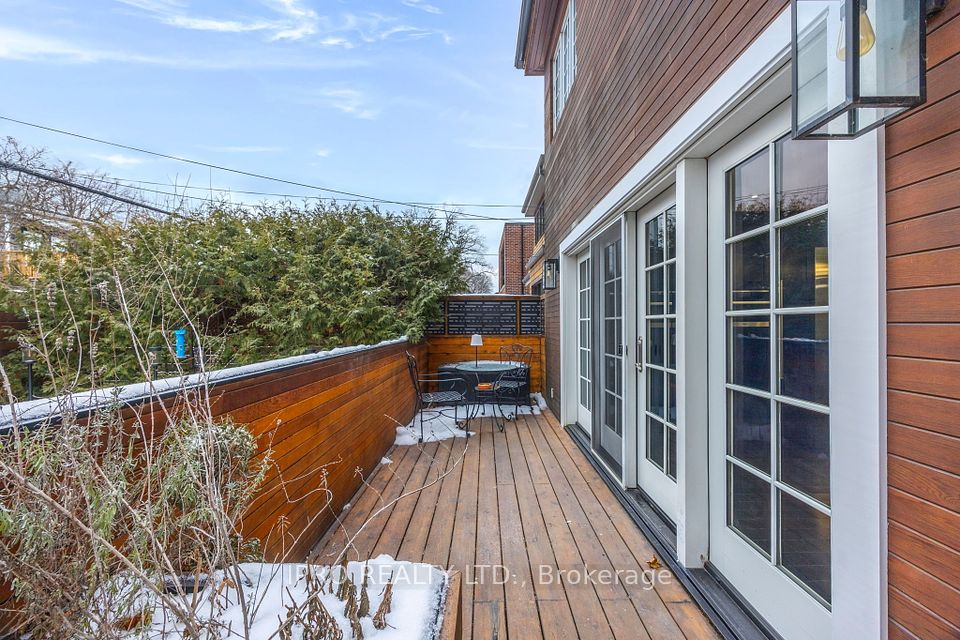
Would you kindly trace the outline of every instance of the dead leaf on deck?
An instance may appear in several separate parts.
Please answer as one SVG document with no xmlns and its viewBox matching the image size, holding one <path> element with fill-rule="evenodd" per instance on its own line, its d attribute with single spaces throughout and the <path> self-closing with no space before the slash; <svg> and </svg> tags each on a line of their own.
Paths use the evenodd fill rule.
<svg viewBox="0 0 960 640">
<path fill-rule="evenodd" d="M 115 620 L 112 625 L 115 630 L 128 631 L 134 631 L 148 626 L 152 623 L 153 613 L 147 610 L 143 610 L 137 613 Z"/>
<path fill-rule="evenodd" d="M 647 563 L 648 567 L 655 570 L 661 568 L 662 565 L 659 559 L 654 555 Z"/>
</svg>

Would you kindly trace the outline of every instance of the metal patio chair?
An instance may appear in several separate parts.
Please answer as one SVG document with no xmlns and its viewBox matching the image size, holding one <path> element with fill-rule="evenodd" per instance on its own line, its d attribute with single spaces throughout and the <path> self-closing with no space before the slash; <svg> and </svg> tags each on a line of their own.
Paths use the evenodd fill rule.
<svg viewBox="0 0 960 640">
<path fill-rule="evenodd" d="M 513 404 L 515 408 L 514 413 L 509 419 L 514 419 L 518 416 L 521 403 L 529 405 L 529 397 L 523 398 L 525 388 L 529 392 L 530 373 L 533 348 L 518 344 L 513 344 L 500 347 L 500 362 L 515 364 L 514 368 L 503 373 L 494 384 L 494 391 L 498 404 Z"/>
<path fill-rule="evenodd" d="M 428 411 L 433 412 L 439 415 L 450 415 L 446 413 L 452 406 L 454 422 L 459 426 L 459 406 L 465 406 L 464 422 L 469 423 L 469 414 L 467 394 L 467 384 L 465 379 L 451 376 L 445 373 L 427 374 L 420 374 L 416 357 L 406 351 L 408 369 L 417 399 L 416 411 L 419 416 L 420 430 L 419 442 L 423 443 L 423 412 Z"/>
</svg>

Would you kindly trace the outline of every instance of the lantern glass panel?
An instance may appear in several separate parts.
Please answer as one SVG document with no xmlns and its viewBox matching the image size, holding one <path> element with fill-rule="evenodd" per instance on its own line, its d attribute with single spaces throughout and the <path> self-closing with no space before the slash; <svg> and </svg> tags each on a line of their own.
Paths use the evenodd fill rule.
<svg viewBox="0 0 960 640">
<path fill-rule="evenodd" d="M 846 100 L 846 62 L 836 56 L 837 44 L 843 22 L 844 0 L 796 0 L 796 93 L 797 121 L 801 129 L 842 106 Z"/>
<path fill-rule="evenodd" d="M 855 137 L 907 109 L 922 103 L 925 98 L 923 59 L 924 55 L 922 3 L 915 0 L 794 0 L 794 83 L 795 133 L 800 137 Z"/>
<path fill-rule="evenodd" d="M 891 97 L 918 98 L 920 94 L 920 32 L 918 27 L 922 3 L 908 0 L 874 0 L 866 4 L 865 14 L 876 39 L 874 45 L 859 57 L 860 98 L 884 98 Z"/>
</svg>

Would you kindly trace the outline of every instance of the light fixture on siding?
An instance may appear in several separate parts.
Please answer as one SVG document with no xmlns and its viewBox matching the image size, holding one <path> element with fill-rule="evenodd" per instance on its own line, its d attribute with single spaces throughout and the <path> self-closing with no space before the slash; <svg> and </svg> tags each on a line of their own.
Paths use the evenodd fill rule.
<svg viewBox="0 0 960 640">
<path fill-rule="evenodd" d="M 919 0 L 792 0 L 792 81 L 793 137 L 803 139 L 845 139 L 854 138 L 880 125 L 906 110 L 923 103 L 926 98 L 925 62 L 925 13 Z"/>
<path fill-rule="evenodd" d="M 543 290 L 552 290 L 557 289 L 559 277 L 559 259 L 548 259 L 544 261 L 542 281 L 542 286 Z"/>
</svg>

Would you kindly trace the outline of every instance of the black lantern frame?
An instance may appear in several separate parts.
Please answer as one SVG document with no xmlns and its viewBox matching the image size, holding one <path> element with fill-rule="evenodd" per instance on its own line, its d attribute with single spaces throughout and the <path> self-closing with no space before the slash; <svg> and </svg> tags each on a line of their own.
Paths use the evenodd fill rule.
<svg viewBox="0 0 960 640">
<path fill-rule="evenodd" d="M 543 290 L 553 290 L 557 289 L 559 281 L 559 259 L 548 259 L 544 261 L 542 280 L 542 286 Z"/>
<path fill-rule="evenodd" d="M 794 139 L 852 139 L 878 127 L 907 110 L 926 102 L 926 38 L 925 17 L 927 13 L 926 3 L 919 0 L 871 0 L 881 6 L 901 4 L 904 12 L 916 5 L 916 22 L 918 49 L 915 63 L 917 67 L 917 93 L 910 95 L 864 95 L 862 88 L 862 60 L 873 51 L 860 53 L 861 27 L 860 12 L 866 12 L 869 0 L 842 0 L 842 37 L 845 96 L 841 102 L 832 106 L 827 102 L 827 110 L 813 116 L 805 122 L 800 122 L 800 87 L 799 68 L 801 36 L 798 23 L 798 5 L 810 0 L 791 0 L 792 106 L 792 134 Z M 862 127 L 863 109 L 886 110 Z M 832 127 L 838 122 L 847 125 L 841 130 Z M 827 48 L 829 53 L 829 38 L 827 38 Z M 882 29 L 886 25 L 877 25 Z"/>
</svg>

